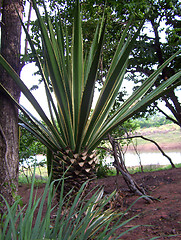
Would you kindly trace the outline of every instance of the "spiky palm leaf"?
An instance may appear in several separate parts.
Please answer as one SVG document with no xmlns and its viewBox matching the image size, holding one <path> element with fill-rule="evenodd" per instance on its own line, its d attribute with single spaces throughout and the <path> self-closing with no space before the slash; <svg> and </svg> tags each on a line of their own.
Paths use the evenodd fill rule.
<svg viewBox="0 0 181 240">
<path fill-rule="evenodd" d="M 177 52 L 154 72 L 119 108 L 112 117 L 107 118 L 123 80 L 130 53 L 138 36 L 143 23 L 142 22 L 132 38 L 128 36 L 128 30 L 131 22 L 128 24 L 123 33 L 114 56 L 103 87 L 96 105 L 92 113 L 91 110 L 94 93 L 96 78 L 105 30 L 105 20 L 97 27 L 88 57 L 84 58 L 83 48 L 80 5 L 78 0 L 76 0 L 71 51 L 70 48 L 66 29 L 56 23 L 56 27 L 54 28 L 47 14 L 48 22 L 45 24 L 36 5 L 36 0 L 32 1 L 35 9 L 41 33 L 44 62 L 42 63 L 39 58 L 32 41 L 22 22 L 22 24 L 30 44 L 36 63 L 39 68 L 45 87 L 49 109 L 50 117 L 47 117 L 45 113 L 37 101 L 9 64 L 0 55 L 0 63 L 7 71 L 19 86 L 21 90 L 34 107 L 42 121 L 37 120 L 30 112 L 16 102 L 0 84 L 1 90 L 7 94 L 32 122 L 33 127 L 22 121 L 21 125 L 34 134 L 42 143 L 46 145 L 48 150 L 47 159 L 48 173 L 53 167 L 53 178 L 56 179 L 60 177 L 65 169 L 70 168 L 67 172 L 68 177 L 65 181 L 65 185 L 68 190 L 74 186 L 77 190 L 85 180 L 94 176 L 94 170 L 96 159 L 94 150 L 106 134 L 132 116 L 143 107 L 154 100 L 158 96 L 181 76 L 181 71 L 177 73 L 162 84 L 150 93 L 145 95 L 165 66 L 177 56 L 181 51 Z M 49 86 L 50 81 L 57 102 L 54 102 Z"/>
</svg>

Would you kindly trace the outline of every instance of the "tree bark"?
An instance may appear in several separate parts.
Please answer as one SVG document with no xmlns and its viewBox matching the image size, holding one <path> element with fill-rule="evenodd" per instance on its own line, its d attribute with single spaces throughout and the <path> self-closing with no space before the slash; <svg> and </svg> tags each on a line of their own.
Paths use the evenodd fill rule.
<svg viewBox="0 0 181 240">
<path fill-rule="evenodd" d="M 150 196 L 146 195 L 146 193 L 144 189 L 139 186 L 129 173 L 127 169 L 123 160 L 122 155 L 119 144 L 109 133 L 108 137 L 110 142 L 112 146 L 112 148 L 114 159 L 113 165 L 116 169 L 118 174 L 120 171 L 125 181 L 131 192 L 135 194 L 136 195 L 141 196 L 149 203 L 151 203 L 153 199 L 154 200 L 158 200 Z"/>
<path fill-rule="evenodd" d="M 18 154 L 19 148 L 18 120 L 18 110 L 2 92 L 0 92 L 0 192 L 6 199 L 10 205 L 13 203 L 13 199 L 16 194 L 18 186 L 18 172 L 19 158 Z M 23 7 L 23 0 L 3 0 L 2 11 L 1 34 L 1 53 L 3 56 L 15 70 L 20 75 L 20 54 L 21 24 L 18 17 L 16 9 L 22 17 Z M 4 69 L 0 65 L 0 81 L 3 85 L 11 94 L 19 102 L 20 94 L 20 90 L 14 82 L 9 76 Z M 4 208 L 3 204 L 0 204 L 0 211 L 3 212 L 5 208 Z M 2 203 L 2 198 L 0 198 L 0 203 Z"/>
</svg>

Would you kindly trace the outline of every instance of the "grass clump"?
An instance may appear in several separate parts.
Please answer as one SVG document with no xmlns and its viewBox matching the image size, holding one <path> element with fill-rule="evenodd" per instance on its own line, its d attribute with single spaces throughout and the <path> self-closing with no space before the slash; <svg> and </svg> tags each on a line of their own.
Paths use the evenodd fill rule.
<svg viewBox="0 0 181 240">
<path fill-rule="evenodd" d="M 48 182 L 46 183 L 43 195 L 39 199 L 33 198 L 34 193 L 35 173 L 32 182 L 30 196 L 28 205 L 20 208 L 19 203 L 21 199 L 16 200 L 12 206 L 9 206 L 6 200 L 4 199 L 8 210 L 2 217 L 0 221 L 0 239 L 5 240 L 9 239 L 13 240 L 48 239 L 72 240 L 101 239 L 119 239 L 120 237 L 128 232 L 123 232 L 118 236 L 114 236 L 117 229 L 127 224 L 131 219 L 124 221 L 122 220 L 124 213 L 116 211 L 106 207 L 107 205 L 114 196 L 115 191 L 106 198 L 103 197 L 103 189 L 96 190 L 89 196 L 84 194 L 86 183 L 84 183 L 74 199 L 73 203 L 71 200 L 71 191 L 64 197 L 64 178 L 60 179 L 61 188 L 60 199 L 56 206 L 53 204 L 55 197 L 55 191 L 54 182 L 50 183 L 50 177 L 48 178 Z M 46 207 L 46 214 L 43 216 L 43 208 Z M 139 226 L 133 226 L 129 231 L 138 227 Z"/>
</svg>

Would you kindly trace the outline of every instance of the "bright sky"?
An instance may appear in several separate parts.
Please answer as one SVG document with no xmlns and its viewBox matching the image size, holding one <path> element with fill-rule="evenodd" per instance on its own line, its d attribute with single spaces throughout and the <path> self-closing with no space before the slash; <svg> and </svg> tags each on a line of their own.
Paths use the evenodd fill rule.
<svg viewBox="0 0 181 240">
<path fill-rule="evenodd" d="M 34 72 L 36 71 L 36 68 L 34 64 L 32 63 L 33 64 L 28 64 L 22 68 L 24 69 L 21 72 L 21 78 L 26 85 L 29 89 L 34 85 L 38 84 L 38 76 L 34 76 Z M 36 90 L 31 91 L 35 98 L 36 98 L 40 105 L 47 114 L 48 114 L 48 107 L 46 97 L 43 84 L 44 83 L 40 84 L 38 89 Z M 38 115 L 31 104 L 21 92 L 21 94 L 20 103 L 29 111 L 35 115 L 35 117 L 38 117 Z"/>
</svg>

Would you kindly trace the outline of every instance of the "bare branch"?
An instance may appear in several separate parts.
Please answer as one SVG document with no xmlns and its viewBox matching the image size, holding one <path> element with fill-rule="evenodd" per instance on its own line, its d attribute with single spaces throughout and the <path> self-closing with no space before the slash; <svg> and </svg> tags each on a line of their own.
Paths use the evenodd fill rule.
<svg viewBox="0 0 181 240">
<path fill-rule="evenodd" d="M 142 135 L 139 135 L 135 136 L 128 136 L 125 138 L 116 138 L 120 140 L 123 139 L 121 140 L 126 139 L 141 138 L 147 141 L 149 141 L 155 144 L 159 150 L 162 154 L 164 156 L 167 158 L 172 166 L 172 168 L 175 168 L 175 166 L 171 159 L 162 149 L 159 145 L 159 144 L 154 141 L 154 140 L 144 137 Z"/>
<path fill-rule="evenodd" d="M 109 152 L 112 156 L 113 152 L 111 149 L 104 147 L 97 147 L 97 149 L 102 149 Z"/>
</svg>

